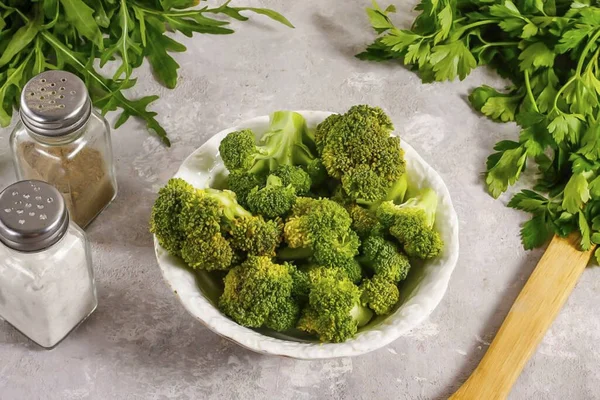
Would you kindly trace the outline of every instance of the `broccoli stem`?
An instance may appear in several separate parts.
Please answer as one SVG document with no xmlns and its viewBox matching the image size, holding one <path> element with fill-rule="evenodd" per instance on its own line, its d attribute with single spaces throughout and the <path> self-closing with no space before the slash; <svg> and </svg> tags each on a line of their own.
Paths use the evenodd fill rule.
<svg viewBox="0 0 600 400">
<path fill-rule="evenodd" d="M 307 259 L 313 255 L 313 250 L 308 248 L 294 248 L 286 247 L 279 250 L 277 254 L 277 258 L 288 261 Z"/>
<path fill-rule="evenodd" d="M 438 198 L 436 193 L 431 188 L 427 188 L 421 192 L 419 196 L 410 199 L 401 205 L 401 207 L 409 207 L 420 208 L 425 212 L 427 225 L 429 228 L 433 227 L 435 220 L 435 216 L 437 208 Z"/>
<path fill-rule="evenodd" d="M 408 185 L 406 174 L 403 174 L 393 185 L 389 190 L 384 200 L 385 201 L 392 201 L 397 204 L 401 204 L 404 200 L 407 191 Z"/>
<path fill-rule="evenodd" d="M 250 217 L 253 215 L 241 206 L 237 201 L 234 193 L 229 191 L 223 191 L 215 189 L 208 188 L 203 190 L 207 196 L 214 199 L 219 202 L 220 202 L 223 207 L 223 215 L 227 221 L 231 221 L 237 218 L 244 217 Z"/>
<path fill-rule="evenodd" d="M 351 309 L 350 314 L 355 321 L 357 321 L 359 327 L 365 326 L 373 317 L 373 313 L 370 309 L 359 304 L 357 304 Z"/>
<path fill-rule="evenodd" d="M 303 116 L 297 113 L 289 111 L 277 111 L 271 115 L 270 127 L 269 132 L 265 133 L 261 139 L 262 143 L 260 149 L 264 150 L 264 154 L 258 155 L 256 162 L 249 172 L 257 175 L 263 173 L 274 170 L 281 165 L 299 165 L 306 166 L 315 158 L 312 152 L 304 142 L 308 136 L 306 122 Z"/>
</svg>

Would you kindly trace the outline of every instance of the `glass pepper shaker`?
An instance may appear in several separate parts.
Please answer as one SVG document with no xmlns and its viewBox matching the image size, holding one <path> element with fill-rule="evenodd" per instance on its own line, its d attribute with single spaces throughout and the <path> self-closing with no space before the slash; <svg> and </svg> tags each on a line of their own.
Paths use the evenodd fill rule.
<svg viewBox="0 0 600 400">
<path fill-rule="evenodd" d="M 63 196 L 73 221 L 84 229 L 117 195 L 117 184 L 113 161 L 110 128 L 106 120 L 93 108 L 84 82 L 73 74 L 63 71 L 47 71 L 31 79 L 24 87 L 21 95 L 20 120 L 11 134 L 11 147 L 18 180 L 33 179 L 47 182 L 56 187 Z"/>
<path fill-rule="evenodd" d="M 10 186 L 0 193 L 0 317 L 42 347 L 51 348 L 55 346 L 98 307 L 89 246 L 84 231 L 71 221 L 63 197 L 52 185 L 39 181 L 21 181 Z"/>
</svg>

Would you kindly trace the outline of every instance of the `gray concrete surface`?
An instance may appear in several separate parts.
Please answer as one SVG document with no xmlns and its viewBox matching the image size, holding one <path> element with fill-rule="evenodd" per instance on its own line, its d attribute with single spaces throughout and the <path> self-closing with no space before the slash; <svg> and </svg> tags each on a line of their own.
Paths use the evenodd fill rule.
<svg viewBox="0 0 600 400">
<path fill-rule="evenodd" d="M 515 137 L 515 126 L 494 124 L 475 114 L 464 99 L 470 89 L 482 83 L 501 84 L 488 70 L 479 69 L 463 82 L 422 85 L 416 76 L 398 65 L 361 62 L 352 56 L 373 38 L 363 10 L 368 1 L 358 0 L 317 1 L 240 0 L 234 2 L 274 8 L 288 16 L 298 28 L 290 30 L 259 17 L 248 23 L 236 25 L 240 33 L 225 37 L 203 36 L 184 40 L 189 52 L 176 55 L 181 65 L 179 87 L 172 92 L 157 85 L 146 67 L 138 71 L 139 83 L 130 95 L 161 94 L 161 99 L 155 106 L 174 143 L 170 150 L 164 147 L 133 119 L 113 134 L 121 193 L 113 205 L 89 228 L 101 304 L 93 316 L 54 351 L 41 351 L 5 324 L 0 324 L 0 400 L 55 399 L 389 399 L 444 399 L 467 377 L 481 358 L 542 251 L 524 252 L 517 233 L 526 215 L 504 207 L 507 197 L 495 201 L 484 192 L 481 175 L 485 160 L 496 140 Z M 451 192 L 461 223 L 461 256 L 444 300 L 426 323 L 388 347 L 361 357 L 311 362 L 256 355 L 216 336 L 187 314 L 163 282 L 153 252 L 146 221 L 157 190 L 176 170 L 182 160 L 214 133 L 241 120 L 280 109 L 307 109 L 341 111 L 358 102 L 379 105 L 387 110 L 406 139 L 440 172 Z M 600 357 L 599 268 L 588 268 L 567 304 L 515 386 L 511 399 L 600 399 Z M 8 130 L 0 131 L 0 187 L 14 180 L 7 151 Z M 399 2 L 398 23 L 410 23 L 412 2 Z"/>
</svg>

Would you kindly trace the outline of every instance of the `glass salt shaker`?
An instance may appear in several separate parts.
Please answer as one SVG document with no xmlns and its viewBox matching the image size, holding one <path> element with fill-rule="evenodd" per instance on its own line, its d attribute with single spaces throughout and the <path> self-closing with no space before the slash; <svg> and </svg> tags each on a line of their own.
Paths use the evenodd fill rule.
<svg viewBox="0 0 600 400">
<path fill-rule="evenodd" d="M 47 71 L 31 79 L 24 87 L 21 95 L 20 120 L 11 134 L 11 147 L 18 180 L 33 179 L 48 182 L 57 188 L 63 196 L 73 221 L 84 228 L 110 204 L 117 194 L 117 181 L 114 167 L 109 125 L 105 119 L 93 108 L 84 82 L 73 74 L 63 71 Z"/>
<path fill-rule="evenodd" d="M 52 186 L 42 181 L 29 181 L 16 182 L 0 193 L 0 317 L 42 347 L 53 348 L 92 313 L 98 305 L 92 267 L 90 248 L 84 232 L 75 224 L 70 222 L 69 214 L 61 194 Z"/>
</svg>

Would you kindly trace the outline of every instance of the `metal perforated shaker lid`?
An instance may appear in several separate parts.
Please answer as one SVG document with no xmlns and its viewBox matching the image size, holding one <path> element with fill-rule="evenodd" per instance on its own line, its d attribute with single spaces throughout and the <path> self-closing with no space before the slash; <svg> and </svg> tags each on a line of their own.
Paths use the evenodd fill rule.
<svg viewBox="0 0 600 400">
<path fill-rule="evenodd" d="M 91 114 L 91 102 L 84 82 L 74 74 L 64 71 L 54 70 L 44 72 L 31 79 L 25 86 L 21 94 L 20 113 L 21 119 L 25 126 L 33 132 L 40 135 L 52 137 L 57 137 L 69 134 L 82 127 L 88 120 Z"/>
<path fill-rule="evenodd" d="M 15 250 L 26 252 L 33 252 L 43 250 L 57 243 L 65 234 L 69 225 L 69 215 L 62 195 L 52 186 L 44 182 L 32 180 L 27 180 L 13 184 L 0 193 L 0 242 Z"/>
</svg>

